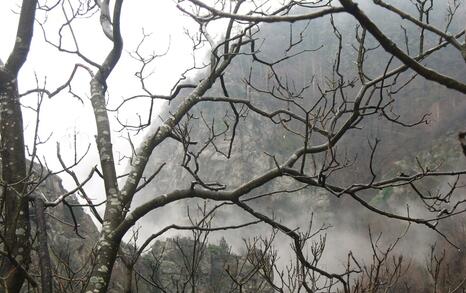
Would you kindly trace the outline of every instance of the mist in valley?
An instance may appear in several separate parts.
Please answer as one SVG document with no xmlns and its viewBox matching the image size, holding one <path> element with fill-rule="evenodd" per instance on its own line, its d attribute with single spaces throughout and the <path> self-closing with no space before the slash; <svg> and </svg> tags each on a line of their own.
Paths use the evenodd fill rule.
<svg viewBox="0 0 466 293">
<path fill-rule="evenodd" d="M 464 258 L 462 237 L 461 215 L 439 225 L 445 228 L 445 234 L 440 234 L 422 224 L 411 224 L 377 214 L 344 195 L 338 197 L 330 192 L 283 178 L 249 193 L 245 198 L 256 211 L 265 214 L 293 230 L 305 233 L 312 222 L 311 234 L 323 229 L 307 241 L 304 250 L 310 256 L 316 244 L 325 241 L 325 247 L 318 266 L 329 272 L 344 273 L 350 263 L 351 269 L 360 270 L 368 269 L 390 247 L 386 262 L 390 267 L 402 256 L 400 283 L 427 288 L 430 281 L 428 270 L 433 253 L 437 256 L 447 251 L 451 258 L 445 261 L 456 262 Z M 377 180 L 397 174 L 409 175 L 425 165 L 442 169 L 464 169 L 465 160 L 456 136 L 464 128 L 466 104 L 460 94 L 429 83 L 421 77 L 415 77 L 407 86 L 392 96 L 386 114 L 395 121 L 390 121 L 381 114 L 369 116 L 360 123 L 358 129 L 352 129 L 338 146 L 335 155 L 343 166 L 325 179 L 342 187 L 370 182 L 373 174 Z M 321 87 L 332 78 L 340 34 L 342 45 L 340 71 L 345 80 L 351 80 L 358 74 L 354 65 L 357 61 L 356 24 L 352 18 L 335 16 L 333 32 L 330 17 L 325 17 L 317 22 L 261 25 L 256 36 L 257 55 L 268 62 L 299 54 L 274 66 L 275 72 L 260 62 L 251 62 L 252 56 L 245 55 L 238 58 L 224 77 L 230 96 L 245 97 L 271 112 L 285 104 L 260 90 L 278 88 L 277 81 L 289 84 L 291 91 L 299 92 L 298 104 L 310 109 L 321 95 Z M 212 139 L 209 127 L 215 121 L 219 131 L 226 129 L 225 133 L 215 138 L 200 155 L 197 175 L 207 182 L 219 182 L 229 189 L 238 186 L 282 162 L 304 143 L 302 138 L 251 111 L 243 111 L 234 139 L 231 157 L 226 159 L 230 143 L 233 112 L 229 105 L 198 105 L 192 112 L 192 119 L 186 123 L 190 138 L 197 142 Z M 186 149 L 178 142 L 172 140 L 166 142 L 152 154 L 148 175 L 166 162 L 159 175 L 146 191 L 137 196 L 135 204 L 143 203 L 153 196 L 179 188 L 187 188 L 195 179 L 181 166 L 186 160 Z M 259 223 L 246 228 L 211 232 L 208 239 L 210 243 L 218 243 L 224 237 L 235 254 L 246 254 L 247 244 L 258 240 L 263 245 L 273 238 L 271 251 L 277 254 L 277 266 L 286 272 L 286 266 L 297 262 L 291 238 L 263 223 Z M 386 190 L 371 190 L 364 193 L 364 199 L 385 212 L 416 218 L 434 218 L 439 211 L 426 211 L 425 205 L 410 188 L 394 186 Z M 211 208 L 217 206 L 218 202 L 189 199 L 171 204 L 152 212 L 139 223 L 138 229 L 141 239 L 173 223 L 180 225 L 192 225 L 188 217 L 201 219 L 204 204 Z M 400 25 L 407 28 L 407 33 L 413 40 L 418 33 L 416 28 L 372 4 L 362 3 L 363 7 L 384 31 L 402 46 L 403 42 Z M 228 204 L 216 209 L 209 227 L 229 227 L 255 220 L 248 213 L 233 205 Z M 429 65 L 464 80 L 464 67 L 453 65 L 461 62 L 461 56 L 447 49 L 425 62 Z M 365 46 L 374 48 L 367 56 L 365 70 L 370 77 L 382 74 L 390 57 L 369 35 Z M 430 189 L 446 194 L 455 182 L 445 177 L 440 177 L 417 186 L 423 193 Z M 460 179 L 449 207 L 464 199 L 464 180 Z M 442 22 L 446 3 L 436 3 L 436 8 L 431 16 L 433 22 Z M 308 157 L 309 171 L 318 170 L 326 159 L 322 156 Z M 180 232 L 175 229 L 164 234 L 160 239 L 180 236 L 191 237 L 191 231 Z M 408 1 L 398 1 L 396 6 L 405 11 L 414 12 L 415 7 Z M 170 116 L 170 109 L 175 109 L 176 104 L 166 106 L 160 115 L 165 118 Z M 207 93 L 213 96 L 222 92 L 221 84 L 217 84 Z M 413 76 L 412 71 L 400 74 L 399 80 L 409 81 Z M 357 93 L 357 85 L 345 90 L 349 98 Z M 300 111 L 292 102 L 286 106 L 292 111 Z M 316 137 L 312 144 L 324 143 L 325 139 Z M 426 43 L 435 44 L 436 40 L 427 38 Z M 198 151 L 194 145 L 189 148 L 194 153 Z M 290 128 L 304 129 L 290 123 Z M 400 65 L 393 59 L 392 68 Z M 202 79 L 202 75 L 191 79 Z M 453 27 L 463 24 L 453 23 Z"/>
</svg>

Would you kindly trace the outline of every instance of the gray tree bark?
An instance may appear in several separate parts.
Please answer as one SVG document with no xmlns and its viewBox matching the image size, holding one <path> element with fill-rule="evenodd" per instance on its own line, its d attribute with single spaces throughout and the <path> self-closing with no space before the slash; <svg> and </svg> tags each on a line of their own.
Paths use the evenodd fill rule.
<svg viewBox="0 0 466 293">
<path fill-rule="evenodd" d="M 19 71 L 26 60 L 32 39 L 37 0 L 23 0 L 14 48 L 5 65 L 0 66 L 0 139 L 1 168 L 2 172 L 1 179 L 3 192 L 0 198 L 1 208 L 4 222 L 1 233 L 2 251 L 4 255 L 2 265 L 0 269 L 0 276 L 3 281 L 1 285 L 8 292 L 19 292 L 27 275 L 26 270 L 30 262 L 30 229 L 27 190 L 27 178 L 22 114 L 19 97 L 17 79 Z"/>
</svg>

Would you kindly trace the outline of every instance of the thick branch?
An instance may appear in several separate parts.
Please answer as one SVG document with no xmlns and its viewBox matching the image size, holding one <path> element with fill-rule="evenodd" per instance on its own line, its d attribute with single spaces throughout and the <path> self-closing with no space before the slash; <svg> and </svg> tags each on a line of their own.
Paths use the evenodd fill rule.
<svg viewBox="0 0 466 293">
<path fill-rule="evenodd" d="M 332 7 L 315 12 L 306 14 L 294 15 L 270 15 L 266 16 L 258 15 L 243 15 L 234 13 L 230 13 L 218 10 L 198 0 L 189 0 L 194 4 L 207 10 L 213 14 L 220 17 L 229 18 L 242 21 L 271 23 L 276 22 L 292 22 L 304 20 L 309 20 L 319 18 L 331 14 L 343 12 L 346 10 L 342 7 Z"/>
<path fill-rule="evenodd" d="M 420 21 L 414 17 L 407 13 L 387 3 L 382 0 L 375 0 L 374 2 L 379 5 L 399 15 L 402 19 L 406 19 L 410 21 L 416 25 L 420 27 L 430 31 L 440 36 L 451 43 L 454 47 L 463 52 L 463 47 L 453 35 L 448 34 L 433 26 Z"/>
<path fill-rule="evenodd" d="M 122 194 L 126 203 L 130 202 L 136 190 L 152 151 L 163 141 L 170 136 L 175 126 L 179 123 L 189 110 L 201 101 L 202 97 L 212 86 L 217 78 L 220 76 L 230 63 L 234 55 L 230 55 L 230 57 L 226 59 L 218 66 L 216 70 L 211 73 L 209 77 L 201 81 L 191 93 L 185 98 L 183 102 L 173 114 L 157 130 L 142 143 L 140 148 L 137 150 L 133 160 L 134 164 L 130 172 L 127 180 L 122 190 Z"/>
<path fill-rule="evenodd" d="M 346 11 L 354 16 L 363 27 L 367 29 L 381 45 L 386 51 L 393 55 L 420 75 L 429 80 L 437 82 L 447 87 L 466 94 L 466 84 L 445 75 L 443 75 L 433 70 L 422 65 L 405 53 L 375 25 L 355 3 L 351 0 L 339 0 L 346 10 Z"/>
<path fill-rule="evenodd" d="M 123 0 L 117 0 L 115 4 L 113 18 L 113 28 L 112 33 L 113 47 L 111 52 L 107 56 L 104 62 L 95 77 L 101 84 L 105 85 L 107 78 L 110 74 L 120 58 L 123 47 L 123 40 L 121 35 L 120 26 L 120 19 Z"/>
<path fill-rule="evenodd" d="M 10 74 L 16 76 L 22 66 L 26 60 L 28 55 L 33 34 L 33 28 L 35 19 L 35 15 L 37 0 L 23 0 L 21 9 L 20 16 L 16 38 L 15 44 L 14 48 L 9 57 L 6 63 L 5 68 Z"/>
<path fill-rule="evenodd" d="M 110 11 L 109 6 L 110 0 L 106 0 L 100 1 L 102 0 L 95 0 L 96 4 L 100 7 L 101 12 L 100 19 L 101 26 L 103 31 L 107 38 L 108 38 L 113 41 L 113 36 L 114 36 L 113 32 L 112 23 L 110 15 Z"/>
</svg>

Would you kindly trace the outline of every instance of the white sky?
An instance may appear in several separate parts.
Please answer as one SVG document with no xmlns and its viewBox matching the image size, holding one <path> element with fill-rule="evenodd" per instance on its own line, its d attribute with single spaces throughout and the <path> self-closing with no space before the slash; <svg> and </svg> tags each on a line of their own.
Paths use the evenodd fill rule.
<svg viewBox="0 0 466 293">
<path fill-rule="evenodd" d="M 180 12 L 172 1 L 131 0 L 124 3 L 121 24 L 124 41 L 124 51 L 120 62 L 109 79 L 110 108 L 114 108 L 124 96 L 141 93 L 139 81 L 133 76 L 140 66 L 129 56 L 129 52 L 134 51 L 142 37 L 142 31 L 152 34 L 143 48 L 145 53 L 163 53 L 169 48 L 167 56 L 155 61 L 154 73 L 151 77 L 150 87 L 155 93 L 167 94 L 183 70 L 192 64 L 192 47 L 191 42 L 184 33 L 184 29 L 196 30 L 197 26 Z M 56 142 L 60 142 L 63 155 L 70 162 L 74 154 L 72 150 L 74 131 L 78 133 L 79 151 L 83 152 L 89 143 L 94 141 L 95 125 L 89 98 L 89 77 L 84 70 L 79 70 L 73 85 L 73 90 L 83 96 L 84 104 L 65 93 L 45 100 L 42 106 L 40 121 L 40 136 L 43 140 L 52 133 L 50 140 L 39 148 L 39 155 L 46 157 L 48 166 L 53 170 L 61 169 L 55 154 Z M 26 63 L 21 70 L 19 79 L 20 93 L 35 87 L 35 73 L 42 84 L 46 78 L 49 91 L 53 90 L 67 80 L 76 62 L 85 64 L 85 62 L 69 54 L 59 53 L 56 49 L 45 43 L 41 28 L 36 24 L 31 50 Z M 81 53 L 100 64 L 110 48 L 111 44 L 103 35 L 98 22 L 98 13 L 90 19 L 84 19 L 77 22 L 74 28 L 79 42 Z M 14 44 L 18 14 L 19 9 L 17 4 L 22 1 L 6 0 L 0 2 L 0 17 L 3 28 L 0 32 L 0 57 L 5 63 Z M 49 16 L 47 22 L 47 37 L 56 42 L 58 26 L 64 18 L 60 6 Z M 122 118 L 134 119 L 139 110 L 141 115 L 146 114 L 148 101 L 133 103 L 120 114 Z M 31 144 L 35 123 L 35 112 L 25 109 L 23 111 L 26 133 L 26 141 Z M 76 170 L 80 178 L 85 178 L 90 168 L 98 162 L 96 149 L 94 144 L 85 163 Z M 119 136 L 126 136 L 126 133 L 116 133 L 112 136 L 117 160 L 120 152 L 127 153 L 129 144 Z M 92 198 L 102 198 L 101 183 L 90 186 L 91 193 L 97 194 Z M 22 104 L 35 105 L 37 100 L 35 94 L 22 99 Z M 66 187 L 72 188 L 72 181 L 65 174 L 63 178 Z M 65 34 L 64 43 L 71 45 L 69 34 Z M 112 126 L 114 130 L 120 129 L 116 121 L 112 119 Z M 37 19 L 43 19 L 43 12 L 37 12 Z M 121 173 L 125 166 L 123 162 L 118 167 Z M 73 49 L 72 45 L 66 48 Z"/>
<path fill-rule="evenodd" d="M 121 25 L 124 42 L 124 50 L 121 60 L 111 75 L 108 84 L 110 97 L 109 108 L 115 108 L 123 98 L 142 93 L 140 85 L 134 74 L 139 68 L 139 64 L 130 57 L 128 53 L 135 50 L 141 39 L 144 32 L 151 35 L 143 47 L 143 52 L 147 54 L 151 53 L 160 54 L 168 50 L 168 54 L 153 63 L 149 86 L 153 93 L 168 94 L 173 85 L 185 69 L 192 66 L 193 60 L 192 43 L 184 31 L 197 32 L 199 26 L 176 8 L 177 1 L 169 0 L 132 0 L 124 2 Z M 56 142 L 60 142 L 64 158 L 72 159 L 74 155 L 72 151 L 74 132 L 78 134 L 79 149 L 82 153 L 89 143 L 94 141 L 95 127 L 93 114 L 88 97 L 89 93 L 89 75 L 80 68 L 72 84 L 73 90 L 83 98 L 84 104 L 67 93 L 67 88 L 62 94 L 43 101 L 40 122 L 40 138 L 45 139 L 51 135 L 50 140 L 44 145 L 39 146 L 39 156 L 47 158 L 47 165 L 53 170 L 59 170 L 60 166 L 55 154 Z M 44 41 L 44 36 L 40 26 L 36 24 L 31 49 L 26 63 L 20 71 L 19 83 L 20 93 L 36 87 L 36 75 L 41 86 L 47 80 L 47 89 L 52 91 L 67 80 L 75 63 L 86 63 L 74 55 L 59 52 Z M 104 37 L 98 21 L 100 15 L 96 13 L 91 19 L 87 18 L 75 21 L 73 28 L 78 40 L 80 52 L 100 64 L 111 47 L 111 42 Z M 1 0 L 0 5 L 0 18 L 2 26 L 0 33 L 0 57 L 5 63 L 14 44 L 20 0 Z M 57 7 L 47 15 L 46 31 L 47 39 L 58 43 L 58 30 L 64 21 L 63 10 L 70 12 L 70 6 Z M 137 114 L 147 115 L 148 99 L 131 104 L 119 113 L 119 119 L 136 122 Z M 35 125 L 35 113 L 25 108 L 23 112 L 26 132 L 26 142 L 31 146 Z M 114 133 L 113 138 L 114 150 L 117 161 L 120 153 L 128 153 L 129 147 L 126 138 L 126 133 Z M 85 164 L 76 170 L 81 178 L 86 177 L 88 171 L 98 160 L 95 146 L 93 146 Z M 75 49 L 68 28 L 63 30 L 63 42 L 67 49 Z M 213 38 L 218 37 L 225 23 L 219 23 L 209 27 Z M 34 94 L 22 99 L 22 104 L 36 107 L 37 98 Z M 196 54 L 197 62 L 201 63 L 207 47 Z M 73 184 L 66 176 L 62 176 L 66 187 L 72 188 Z M 38 11 L 35 17 L 40 21 L 44 20 L 44 12 Z M 121 129 L 115 119 L 110 122 L 114 130 Z M 118 166 L 121 173 L 125 167 L 124 163 Z M 143 135 L 139 135 L 135 140 L 140 140 Z M 81 1 L 63 1 L 74 3 Z"/>
<path fill-rule="evenodd" d="M 140 65 L 128 55 L 137 48 L 142 36 L 142 27 L 146 34 L 151 34 L 142 49 L 145 54 L 161 54 L 169 49 L 167 55 L 155 61 L 151 69 L 153 73 L 148 84 L 153 93 L 167 94 L 185 69 L 191 67 L 193 62 L 192 42 L 186 35 L 185 31 L 198 32 L 198 25 L 176 8 L 176 1 L 168 0 L 128 0 L 124 2 L 121 26 L 124 43 L 124 50 L 120 61 L 108 80 L 109 99 L 109 108 L 113 108 L 125 97 L 142 93 L 140 84 L 134 75 Z M 82 181 L 87 177 L 92 167 L 99 164 L 98 154 L 94 143 L 95 127 L 93 112 L 89 98 L 89 75 L 80 68 L 72 83 L 73 91 L 81 95 L 84 103 L 68 94 L 66 89 L 60 94 L 51 99 L 45 98 L 42 107 L 40 119 L 40 139 L 50 138 L 46 144 L 38 146 L 38 156 L 45 159 L 49 168 L 54 171 L 61 169 L 56 153 L 56 144 L 60 142 L 62 156 L 68 163 L 72 163 L 74 155 L 73 144 L 74 133 L 77 133 L 78 157 L 83 154 L 89 143 L 91 143 L 90 151 L 83 162 L 73 169 Z M 67 80 L 76 63 L 86 63 L 72 54 L 61 53 L 45 42 L 40 26 L 36 25 L 31 49 L 27 61 L 20 71 L 19 81 L 20 93 L 36 87 L 36 75 L 41 85 L 47 80 L 47 89 L 52 91 Z M 77 21 L 74 28 L 82 54 L 98 63 L 102 63 L 112 44 L 102 33 L 99 22 L 99 13 L 90 18 Z M 20 0 L 1 0 L 0 5 L 0 18 L 3 29 L 0 30 L 0 58 L 5 63 L 14 44 L 18 17 Z M 111 128 L 116 131 L 112 134 L 115 159 L 117 163 L 121 153 L 130 155 L 130 147 L 126 138 L 126 132 L 116 132 L 120 127 L 115 119 L 115 113 L 108 113 L 111 117 Z M 47 39 L 57 42 L 58 30 L 64 19 L 61 7 L 57 7 L 47 18 Z M 105 199 L 104 185 L 101 179 L 96 175 L 85 187 L 88 196 L 97 204 Z M 147 115 L 149 102 L 145 100 L 130 104 L 119 113 L 121 119 L 135 119 L 138 114 Z M 23 115 L 26 143 L 31 146 L 35 127 L 35 112 L 23 107 Z M 62 173 L 60 176 L 66 189 L 72 189 L 76 186 L 68 174 Z M 23 105 L 37 106 L 37 95 L 30 95 L 22 99 Z M 225 22 L 210 27 L 212 37 L 218 38 Z M 196 62 L 201 63 L 208 47 L 196 53 Z M 74 49 L 67 30 L 64 39 L 68 49 Z M 117 173 L 122 174 L 125 170 L 127 161 L 122 161 L 117 167 Z M 144 137 L 143 133 L 131 138 L 136 145 Z M 39 21 L 44 19 L 44 14 L 38 10 L 36 17 Z M 104 205 L 97 208 L 103 214 Z M 157 119 L 157 114 L 152 116 Z"/>
</svg>

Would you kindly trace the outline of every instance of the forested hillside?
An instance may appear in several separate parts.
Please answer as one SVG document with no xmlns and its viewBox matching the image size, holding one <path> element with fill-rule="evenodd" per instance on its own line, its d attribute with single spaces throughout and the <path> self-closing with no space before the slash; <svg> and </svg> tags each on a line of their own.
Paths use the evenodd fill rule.
<svg viewBox="0 0 466 293">
<path fill-rule="evenodd" d="M 376 114 L 367 117 L 343 139 L 336 152 L 339 163 L 345 167 L 333 172 L 325 179 L 342 185 L 369 180 L 373 177 L 368 164 L 379 179 L 414 172 L 422 166 L 463 169 L 465 163 L 457 137 L 466 122 L 466 103 L 463 95 L 436 85 L 410 72 L 406 72 L 397 77 L 400 81 L 389 88 L 389 97 L 379 101 L 384 106 L 374 110 Z M 292 112 L 300 112 L 301 108 L 326 107 L 325 103 L 332 103 L 327 97 L 324 102 L 317 102 L 326 95 L 324 88 L 340 77 L 351 86 L 345 89 L 346 95 L 356 94 L 358 88 L 350 85 L 353 81 L 357 84 L 357 69 L 354 64 L 358 54 L 354 35 L 362 32 L 351 18 L 340 18 L 331 25 L 331 19 L 327 17 L 320 22 L 264 25 L 256 35 L 256 55 L 239 57 L 224 77 L 224 85 L 231 97 L 246 98 L 253 106 L 270 113 L 286 107 Z M 150 192 L 139 196 L 135 202 L 144 202 L 155 193 L 166 192 L 180 187 L 189 187 L 194 178 L 182 165 L 189 165 L 204 182 L 225 182 L 228 187 L 236 186 L 287 158 L 295 149 L 303 145 L 303 137 L 295 133 L 303 130 L 286 115 L 272 118 L 276 124 L 242 105 L 234 109 L 228 104 L 201 104 L 193 109 L 179 132 L 188 131 L 191 141 L 213 141 L 203 150 L 197 149 L 195 145 L 187 147 L 174 140 L 165 143 L 152 156 L 152 164 L 157 167 L 166 162 L 156 182 L 151 184 Z M 370 264 L 373 260 L 368 227 L 373 238 L 381 232 L 384 236 L 379 244 L 382 248 L 396 240 L 406 227 L 397 221 L 388 222 L 351 200 L 340 198 L 319 189 L 284 179 L 248 194 L 255 209 L 272 215 L 282 222 L 292 226 L 305 226 L 312 216 L 315 225 L 329 225 L 325 261 L 339 269 L 348 251 L 352 250 Z M 425 292 L 434 281 L 426 264 L 430 257 L 447 254 L 438 268 L 441 273 L 434 282 L 442 282 L 442 289 L 461 282 L 462 270 L 453 275 L 447 268 L 464 262 L 462 253 L 444 240 L 420 227 L 412 227 L 389 256 L 405 256 L 396 273 L 406 274 L 395 291 Z M 417 195 L 407 187 L 391 187 L 383 190 L 368 192 L 363 196 L 373 205 L 389 212 L 407 210 L 414 214 L 419 210 Z M 187 223 L 187 208 L 193 209 L 200 201 L 188 200 L 167 207 L 144 220 L 142 225 L 163 225 L 174 222 Z M 385 17 L 384 12 L 373 8 L 370 15 L 401 47 L 406 44 L 400 25 L 407 28 L 408 37 L 414 39 L 418 31 L 404 23 L 400 23 L 396 16 Z M 445 50 L 427 59 L 426 64 L 464 80 L 464 67 L 456 50 Z M 390 56 L 368 35 L 366 45 L 370 50 L 364 63 L 365 73 L 371 78 L 387 69 Z M 260 225 L 241 232 L 214 233 L 213 240 L 223 235 L 239 251 L 242 244 L 238 237 L 266 236 L 269 232 Z M 249 217 L 232 208 L 223 208 L 216 212 L 213 223 L 224 225 Z M 419 186 L 420 193 L 430 190 L 446 191 L 452 180 L 440 178 L 424 182 L 424 186 Z M 461 233 L 449 223 L 446 230 L 455 243 L 462 243 Z M 213 96 L 223 92 L 222 85 L 218 82 L 209 94 Z M 171 109 L 177 108 L 175 104 L 167 107 L 161 117 L 169 117 Z M 432 16 L 434 22 L 440 22 L 444 16 L 440 13 Z M 239 123 L 232 143 L 230 137 L 234 124 Z M 400 7 L 409 11 L 413 5 L 399 2 Z M 437 39 L 427 37 L 426 44 L 434 45 Z M 340 57 L 338 75 L 335 73 L 336 59 Z M 281 239 L 277 247 L 283 248 L 288 242 Z M 380 266 L 390 272 L 391 264 L 384 264 Z M 343 47 L 338 56 L 339 36 Z M 382 95 L 381 89 L 376 89 L 372 95 Z M 411 242 L 420 242 L 413 252 Z M 372 150 L 377 158 L 370 163 Z M 418 50 L 413 43 L 411 50 Z M 147 175 L 155 170 L 148 169 Z M 266 65 L 275 62 L 273 67 Z M 342 103 L 340 99 L 332 102 Z"/>
</svg>

